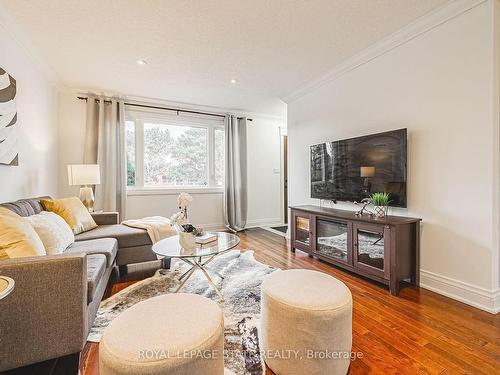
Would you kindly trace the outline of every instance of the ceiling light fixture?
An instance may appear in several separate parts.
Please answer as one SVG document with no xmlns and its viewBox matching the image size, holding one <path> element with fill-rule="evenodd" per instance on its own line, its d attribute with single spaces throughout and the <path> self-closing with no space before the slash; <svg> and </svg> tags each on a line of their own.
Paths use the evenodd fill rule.
<svg viewBox="0 0 500 375">
<path fill-rule="evenodd" d="M 137 64 L 142 65 L 146 65 L 148 64 L 146 60 L 141 60 L 143 59 L 139 60 L 138 59 Z"/>
<path fill-rule="evenodd" d="M 233 84 L 237 83 L 237 80 L 233 78 L 233 79 L 230 80 L 231 84 Z"/>
</svg>

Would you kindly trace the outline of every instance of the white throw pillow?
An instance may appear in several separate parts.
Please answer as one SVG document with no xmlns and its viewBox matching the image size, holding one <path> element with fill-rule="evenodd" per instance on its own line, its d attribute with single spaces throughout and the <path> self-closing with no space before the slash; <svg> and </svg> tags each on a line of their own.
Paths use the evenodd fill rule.
<svg viewBox="0 0 500 375">
<path fill-rule="evenodd" d="M 43 211 L 39 214 L 23 218 L 31 224 L 40 238 L 45 248 L 47 255 L 61 254 L 70 244 L 76 241 L 74 235 L 70 227 L 63 218 L 52 212 Z"/>
</svg>

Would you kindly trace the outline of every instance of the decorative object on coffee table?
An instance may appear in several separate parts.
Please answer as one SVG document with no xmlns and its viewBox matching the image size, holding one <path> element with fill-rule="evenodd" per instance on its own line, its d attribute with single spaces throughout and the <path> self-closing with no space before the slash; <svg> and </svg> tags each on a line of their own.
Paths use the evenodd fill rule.
<svg viewBox="0 0 500 375">
<path fill-rule="evenodd" d="M 188 206 L 192 203 L 193 199 L 191 195 L 183 192 L 184 193 L 180 193 L 177 199 L 178 206 L 180 211 L 174 214 L 170 219 L 171 225 L 176 228 L 179 234 L 178 238 L 180 246 L 184 249 L 189 250 L 195 249 L 196 245 L 195 236 L 203 232 L 198 229 L 188 222 Z"/>
<path fill-rule="evenodd" d="M 190 268 L 180 276 L 179 280 L 182 281 L 176 291 L 177 292 L 183 287 L 185 283 L 193 274 L 197 270 L 201 270 L 210 284 L 218 295 L 221 301 L 225 301 L 222 294 L 210 276 L 209 271 L 215 273 L 219 278 L 225 279 L 219 272 L 211 270 L 206 266 L 218 256 L 237 246 L 240 242 L 239 237 L 232 233 L 216 232 L 217 240 L 204 245 L 195 243 L 195 248 L 185 249 L 180 243 L 179 236 L 175 236 L 164 239 L 153 245 L 153 251 L 160 257 L 166 259 L 177 258 L 190 265 Z"/>
<path fill-rule="evenodd" d="M 17 91 L 16 80 L 0 67 L 0 164 L 11 166 L 18 166 L 17 135 L 18 128 L 17 123 L 16 95 Z"/>
<path fill-rule="evenodd" d="M 9 295 L 13 290 L 15 286 L 15 282 L 12 278 L 5 276 L 0 276 L 0 300 L 1 300 Z"/>
<path fill-rule="evenodd" d="M 195 235 L 191 232 L 180 232 L 179 235 L 179 242 L 180 246 L 184 249 L 189 250 L 195 249 L 196 245 Z"/>
<path fill-rule="evenodd" d="M 193 198 L 190 194 L 183 192 L 181 193 L 180 193 L 177 199 L 177 201 L 179 208 L 184 215 L 184 218 L 187 223 L 188 217 L 188 206 L 193 202 Z"/>
<path fill-rule="evenodd" d="M 374 213 L 376 217 L 382 218 L 386 216 L 388 208 L 390 201 L 389 197 L 389 193 L 386 193 L 379 192 L 371 194 L 370 199 L 371 204 L 374 206 Z"/>
<path fill-rule="evenodd" d="M 196 243 L 201 244 L 206 244 L 217 240 L 217 235 L 212 233 L 201 233 L 196 236 Z"/>
<path fill-rule="evenodd" d="M 67 165 L 68 173 L 68 182 L 70 186 L 79 185 L 81 186 L 79 194 L 79 198 L 90 212 L 94 212 L 94 201 L 95 201 L 93 189 L 90 185 L 95 185 L 100 184 L 100 172 L 99 165 L 95 164 L 82 164 L 78 165 Z"/>
</svg>

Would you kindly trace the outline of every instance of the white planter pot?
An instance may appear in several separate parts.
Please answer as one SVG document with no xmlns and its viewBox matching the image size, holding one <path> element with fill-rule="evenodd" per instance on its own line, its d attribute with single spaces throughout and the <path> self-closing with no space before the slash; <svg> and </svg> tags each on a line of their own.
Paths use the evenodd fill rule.
<svg viewBox="0 0 500 375">
<path fill-rule="evenodd" d="M 191 250 L 196 248 L 196 243 L 195 236 L 191 233 L 184 232 L 180 232 L 179 235 L 179 243 L 182 248 L 186 250 Z"/>
<path fill-rule="evenodd" d="M 386 216 L 388 208 L 388 206 L 375 206 L 374 209 L 374 213 L 376 217 L 382 218 Z"/>
</svg>

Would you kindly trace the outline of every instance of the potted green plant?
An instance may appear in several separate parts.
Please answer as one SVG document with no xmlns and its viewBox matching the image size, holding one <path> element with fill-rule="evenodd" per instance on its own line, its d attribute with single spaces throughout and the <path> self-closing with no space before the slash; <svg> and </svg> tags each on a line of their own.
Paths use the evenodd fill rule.
<svg viewBox="0 0 500 375">
<path fill-rule="evenodd" d="M 375 216 L 381 218 L 386 216 L 388 208 L 390 201 L 389 197 L 390 193 L 381 192 L 378 192 L 371 194 L 370 199 L 371 204 L 374 206 L 374 212 Z"/>
</svg>

